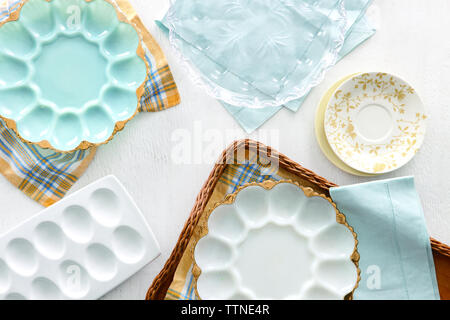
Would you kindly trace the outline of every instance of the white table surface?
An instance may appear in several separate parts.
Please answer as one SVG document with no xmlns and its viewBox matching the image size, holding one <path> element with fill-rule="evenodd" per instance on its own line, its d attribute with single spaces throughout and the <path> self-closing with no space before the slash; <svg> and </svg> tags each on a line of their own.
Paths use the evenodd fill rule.
<svg viewBox="0 0 450 320">
<path fill-rule="evenodd" d="M 161 17 L 168 6 L 169 0 L 131 0 L 143 21 L 159 43 L 166 55 L 178 86 L 183 101 L 179 106 L 163 112 L 139 115 L 112 142 L 100 148 L 92 164 L 70 192 L 73 192 L 106 175 L 113 174 L 124 184 L 143 212 L 161 245 L 162 254 L 159 258 L 107 295 L 105 299 L 143 299 L 147 289 L 166 261 L 193 206 L 196 196 L 211 170 L 214 162 L 224 148 L 234 140 L 248 137 L 269 144 L 299 163 L 332 181 L 342 185 L 364 182 L 370 179 L 351 176 L 334 167 L 322 154 L 315 140 L 313 123 L 316 106 L 328 87 L 345 75 L 362 71 L 384 71 L 400 75 L 414 86 L 424 101 L 430 117 L 426 139 L 423 147 L 414 159 L 402 169 L 381 178 L 387 178 L 414 175 L 422 201 L 429 231 L 432 236 L 443 242 L 450 243 L 450 110 L 450 37 L 447 32 L 450 28 L 450 0 L 375 0 L 368 13 L 369 17 L 378 30 L 375 36 L 344 59 L 329 72 L 321 85 L 314 89 L 300 110 L 296 113 L 284 110 L 279 113 L 254 134 L 247 135 L 219 103 L 193 84 L 175 56 L 166 39 L 155 25 L 154 20 Z M 0 176 L 0 232 L 4 232 L 40 211 L 42 207 L 28 198 Z M 180 145 L 180 136 L 193 142 L 184 150 L 187 155 L 184 163 L 180 163 L 175 155 Z"/>
</svg>

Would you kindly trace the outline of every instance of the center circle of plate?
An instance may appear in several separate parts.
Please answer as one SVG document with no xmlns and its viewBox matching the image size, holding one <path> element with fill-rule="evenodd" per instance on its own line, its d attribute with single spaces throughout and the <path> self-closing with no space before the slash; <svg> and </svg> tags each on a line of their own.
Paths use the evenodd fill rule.
<svg viewBox="0 0 450 320">
<path fill-rule="evenodd" d="M 360 109 L 360 110 L 356 116 L 355 127 L 356 125 L 356 131 L 362 139 L 375 142 L 382 140 L 390 134 L 394 126 L 393 118 L 387 108 L 379 104 L 368 104 Z"/>
<path fill-rule="evenodd" d="M 341 84 L 329 101 L 325 112 L 324 127 L 327 139 L 334 153 L 347 165 L 361 172 L 369 174 L 379 174 L 391 172 L 401 167 L 410 161 L 418 151 L 423 143 L 426 130 L 426 112 L 423 104 L 416 92 L 407 82 L 391 74 L 377 72 L 357 74 Z"/>
<path fill-rule="evenodd" d="M 82 108 L 86 103 L 99 99 L 101 90 L 108 80 L 106 74 L 107 61 L 100 51 L 98 44 L 88 40 L 82 36 L 68 37 L 70 36 L 61 35 L 56 37 L 53 41 L 43 45 L 40 53 L 35 59 L 35 71 L 33 79 L 34 83 L 39 87 L 43 100 L 49 101 L 55 105 L 57 109 L 68 109 L 72 111 L 76 111 Z"/>
<path fill-rule="evenodd" d="M 278 226 L 274 224 L 269 224 L 262 228 L 250 231 L 246 239 L 240 246 L 236 264 L 236 270 L 242 280 L 243 286 L 250 288 L 257 296 L 268 297 L 279 299 L 298 293 L 298 289 L 311 277 L 311 270 L 305 261 L 312 261 L 314 258 L 312 254 L 308 249 L 308 243 L 306 238 L 300 236 L 292 227 L 287 226 Z M 265 274 L 264 281 L 261 281 L 260 273 L 254 271 L 260 269 L 271 270 Z M 288 256 L 284 254 L 286 251 L 296 253 Z M 297 273 L 298 277 L 292 278 L 291 275 Z M 284 288 L 279 291 L 274 291 L 274 288 Z M 279 250 L 281 246 L 284 250 Z"/>
</svg>

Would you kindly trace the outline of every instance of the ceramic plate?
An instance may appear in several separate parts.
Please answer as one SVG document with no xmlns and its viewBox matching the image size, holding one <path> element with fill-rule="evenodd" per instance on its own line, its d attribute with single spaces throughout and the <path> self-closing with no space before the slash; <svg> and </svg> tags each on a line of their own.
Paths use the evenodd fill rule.
<svg viewBox="0 0 450 320">
<path fill-rule="evenodd" d="M 411 160 L 418 151 L 423 142 L 426 129 L 426 116 L 423 103 L 413 88 L 407 83 L 398 77 L 384 73 L 363 73 L 355 76 L 343 83 L 335 92 L 329 102 L 325 114 L 324 124 L 326 136 L 331 147 L 336 155 L 349 166 L 364 173 L 375 174 L 390 172 L 401 167 Z"/>
<path fill-rule="evenodd" d="M 324 123 L 325 113 L 329 102 L 336 90 L 346 81 L 357 74 L 353 74 L 342 79 L 335 83 L 323 96 L 320 102 L 316 112 L 315 121 L 315 132 L 317 141 L 322 151 L 329 161 L 333 163 L 337 167 L 342 170 L 348 173 L 359 176 L 364 176 L 371 177 L 377 174 L 370 174 L 361 172 L 352 168 L 343 162 L 334 152 L 328 142 L 325 132 L 324 127 Z"/>
<path fill-rule="evenodd" d="M 23 7 L 13 13 L 7 21 L 0 26 L 0 115 L 12 129 L 27 142 L 38 143 L 43 147 L 64 151 L 87 147 L 108 141 L 137 111 L 144 88 L 147 71 L 144 53 L 138 32 L 112 4 L 105 0 L 86 1 L 82 0 L 30 0 L 24 2 Z"/>
<path fill-rule="evenodd" d="M 356 250 L 356 235 L 346 222 L 344 217 L 328 199 L 315 193 L 310 189 L 304 189 L 291 182 L 279 182 L 267 181 L 260 185 L 252 185 L 245 187 L 214 208 L 204 228 L 206 235 L 196 244 L 194 254 L 195 265 L 193 273 L 197 280 L 196 285 L 198 297 L 204 299 L 339 299 L 350 298 L 358 283 L 358 254 Z"/>
<path fill-rule="evenodd" d="M 113 176 L 108 176 L 97 181 L 58 202 L 29 219 L 7 233 L 0 236 L 0 300 L 37 300 L 80 299 L 87 300 L 98 299 L 130 277 L 160 254 L 160 248 L 145 218 L 121 183 Z"/>
<path fill-rule="evenodd" d="M 278 106 L 301 97 L 322 80 L 327 69 L 335 63 L 343 43 L 346 24 L 345 11 L 342 0 L 321 0 L 317 1 L 291 0 L 261 0 L 257 1 L 237 0 L 187 0 L 175 2 L 162 22 L 169 30 L 171 43 L 187 66 L 190 75 L 194 75 L 194 81 L 204 87 L 211 95 L 232 105 L 254 107 Z"/>
</svg>

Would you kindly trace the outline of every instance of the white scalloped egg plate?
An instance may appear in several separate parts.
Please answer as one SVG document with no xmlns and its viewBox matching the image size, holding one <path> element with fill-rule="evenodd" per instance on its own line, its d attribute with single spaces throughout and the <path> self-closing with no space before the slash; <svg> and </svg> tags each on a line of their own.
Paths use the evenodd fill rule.
<svg viewBox="0 0 450 320">
<path fill-rule="evenodd" d="M 130 277 L 160 254 L 159 246 L 151 230 L 142 214 L 124 188 L 114 176 L 108 176 L 90 185 L 41 212 L 8 233 L 0 237 L 0 299 L 17 300 L 21 299 L 42 300 L 69 299 L 95 299 L 99 298 Z"/>
<path fill-rule="evenodd" d="M 249 186 L 239 192 L 234 203 L 220 205 L 211 214 L 208 221 L 208 234 L 197 242 L 194 253 L 196 264 L 202 270 L 197 282 L 198 296 L 203 299 L 342 299 L 354 289 L 357 283 L 358 275 L 357 268 L 351 257 L 355 249 L 355 239 L 348 226 L 336 222 L 336 209 L 327 199 L 317 196 L 308 197 L 298 186 L 290 183 L 281 183 L 269 190 L 259 186 Z"/>
</svg>

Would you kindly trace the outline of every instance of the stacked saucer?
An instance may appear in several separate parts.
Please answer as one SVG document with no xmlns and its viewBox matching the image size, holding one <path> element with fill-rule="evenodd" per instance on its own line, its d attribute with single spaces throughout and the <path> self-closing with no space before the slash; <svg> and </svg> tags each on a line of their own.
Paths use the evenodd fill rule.
<svg viewBox="0 0 450 320">
<path fill-rule="evenodd" d="M 403 166 L 411 160 L 418 151 L 423 142 L 426 130 L 426 115 L 424 105 L 414 89 L 407 83 L 398 77 L 386 73 L 374 72 L 372 73 L 361 73 L 350 75 L 339 81 L 329 89 L 320 102 L 316 115 L 315 127 L 317 139 L 322 150 L 328 159 L 339 168 L 351 174 L 362 176 L 372 176 L 391 172 Z"/>
</svg>

